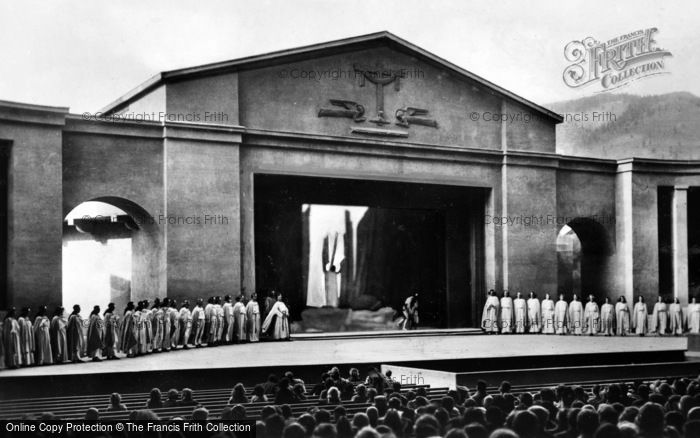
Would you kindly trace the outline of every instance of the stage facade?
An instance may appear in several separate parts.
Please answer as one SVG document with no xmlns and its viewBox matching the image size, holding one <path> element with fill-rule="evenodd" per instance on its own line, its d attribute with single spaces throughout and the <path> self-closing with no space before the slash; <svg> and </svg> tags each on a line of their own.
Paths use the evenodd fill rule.
<svg viewBox="0 0 700 438">
<path fill-rule="evenodd" d="M 95 114 L 71 114 L 68 109 L 0 101 L 0 162 L 6 171 L 0 183 L 2 265 L 0 307 L 72 304 L 64 301 L 65 246 L 78 239 L 130 239 L 131 273 L 112 280 L 110 298 L 120 310 L 126 302 L 168 296 L 181 302 L 215 295 L 283 292 L 297 321 L 305 310 L 323 308 L 376 312 L 383 308 L 399 309 L 406 297 L 418 291 L 427 327 L 444 328 L 477 326 L 487 289 L 543 294 L 594 294 L 598 299 L 676 297 L 686 304 L 698 264 L 688 250 L 700 241 L 688 228 L 700 218 L 700 162 L 627 158 L 621 160 L 557 155 L 555 129 L 562 117 L 386 32 L 242 59 L 160 73 Z M 91 200 L 111 205 L 123 213 L 105 218 L 88 215 L 66 220 L 76 207 Z M 575 274 L 567 271 L 567 233 L 574 232 L 578 240 Z"/>
</svg>

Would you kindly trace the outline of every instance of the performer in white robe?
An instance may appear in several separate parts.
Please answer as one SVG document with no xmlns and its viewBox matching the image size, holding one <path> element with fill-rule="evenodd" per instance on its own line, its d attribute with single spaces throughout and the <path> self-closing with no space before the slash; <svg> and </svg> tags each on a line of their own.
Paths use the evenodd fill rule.
<svg viewBox="0 0 700 438">
<path fill-rule="evenodd" d="M 630 317 L 630 310 L 628 305 L 624 296 L 620 296 L 615 306 L 616 322 L 616 334 L 619 336 L 625 336 L 630 333 L 631 322 Z"/>
<path fill-rule="evenodd" d="M 195 307 L 192 312 L 192 326 L 193 340 L 192 344 L 196 347 L 202 347 L 203 340 L 204 330 L 206 326 L 206 320 L 205 311 L 202 307 L 202 300 L 198 299 Z"/>
<path fill-rule="evenodd" d="M 51 344 L 54 362 L 58 364 L 65 362 L 67 359 L 67 340 L 66 329 L 67 321 L 64 314 L 65 310 L 62 306 L 58 306 L 51 321 L 50 330 Z"/>
<path fill-rule="evenodd" d="M 632 317 L 632 327 L 637 335 L 644 336 L 647 331 L 648 327 L 648 309 L 643 296 L 639 296 L 638 300 L 634 307 Z"/>
<path fill-rule="evenodd" d="M 234 343 L 234 334 L 233 311 L 233 305 L 231 301 L 231 295 L 227 295 L 224 297 L 223 312 L 223 320 L 224 326 L 223 333 L 223 337 L 222 341 L 226 344 Z"/>
<path fill-rule="evenodd" d="M 7 368 L 12 369 L 18 368 L 21 364 L 22 360 L 20 334 L 20 327 L 15 314 L 15 308 L 10 308 L 5 317 L 3 324 L 3 336 L 5 357 L 5 361 Z"/>
<path fill-rule="evenodd" d="M 202 335 L 202 343 L 212 343 L 212 339 L 210 341 L 211 327 L 214 315 L 214 297 L 209 297 L 206 305 L 204 308 L 204 327 Z"/>
<path fill-rule="evenodd" d="M 120 327 L 119 340 L 119 349 L 129 357 L 132 357 L 138 354 L 139 320 L 140 318 L 138 312 L 135 311 L 135 307 L 133 302 L 128 302 L 123 315 L 123 321 Z"/>
<path fill-rule="evenodd" d="M 574 294 L 568 310 L 568 320 L 569 332 L 575 335 L 583 335 L 584 314 L 584 310 L 583 305 L 578 299 L 577 295 Z"/>
<path fill-rule="evenodd" d="M 179 343 L 183 346 L 184 349 L 188 349 L 190 342 L 190 338 L 192 334 L 193 326 L 193 320 L 192 313 L 189 309 L 189 301 L 185 300 L 182 305 L 179 312 L 180 335 L 180 339 Z"/>
<path fill-rule="evenodd" d="M 527 329 L 527 323 L 528 325 L 527 316 L 527 304 L 526 300 L 522 298 L 522 294 L 520 292 L 516 292 L 516 297 L 513 301 L 514 327 L 516 333 L 525 333 Z"/>
<path fill-rule="evenodd" d="M 555 306 L 554 318 L 555 330 L 556 334 L 561 335 L 567 334 L 568 330 L 568 304 L 564 298 L 564 294 L 560 294 L 559 299 Z"/>
<path fill-rule="evenodd" d="M 250 342 L 258 342 L 261 328 L 261 317 L 259 305 L 257 301 L 257 293 L 252 293 L 250 301 L 246 304 L 247 328 L 247 340 Z"/>
<path fill-rule="evenodd" d="M 601 327 L 601 332 L 606 336 L 611 336 L 614 334 L 615 314 L 615 308 L 607 296 L 604 303 L 601 307 L 600 315 Z"/>
<path fill-rule="evenodd" d="M 488 291 L 487 301 L 486 300 L 482 314 L 481 327 L 486 333 L 493 334 L 497 334 L 499 331 L 498 317 L 500 308 L 500 301 L 494 290 L 492 289 Z"/>
<path fill-rule="evenodd" d="M 242 296 L 238 296 L 232 310 L 233 314 L 233 323 L 234 327 L 232 341 L 238 343 L 245 342 L 246 338 L 246 322 L 247 318 L 245 305 L 242 301 L 243 297 Z"/>
<path fill-rule="evenodd" d="M 508 290 L 504 290 L 504 294 L 500 301 L 500 311 L 499 320 L 501 327 L 501 333 L 512 333 L 513 327 L 514 318 L 513 311 L 513 301 L 509 294 Z"/>
<path fill-rule="evenodd" d="M 89 323 L 87 333 L 87 355 L 92 358 L 92 360 L 97 362 L 102 360 L 100 356 L 104 347 L 104 342 L 105 328 L 104 321 L 100 314 L 100 306 L 95 306 L 89 318 Z"/>
<path fill-rule="evenodd" d="M 280 292 L 277 296 L 277 302 L 273 305 L 262 326 L 263 332 L 270 334 L 273 339 L 278 340 L 290 340 L 289 319 L 289 310 L 282 300 L 282 295 Z"/>
<path fill-rule="evenodd" d="M 109 303 L 108 306 L 103 315 L 105 327 L 104 348 L 104 356 L 109 360 L 118 360 L 117 354 L 119 339 L 119 320 L 115 310 L 115 303 Z"/>
<path fill-rule="evenodd" d="M 161 351 L 170 351 L 171 347 L 171 335 L 172 325 L 170 319 L 170 299 L 166 297 L 163 301 L 161 306 L 162 316 L 162 339 L 160 345 Z"/>
<path fill-rule="evenodd" d="M 653 308 L 652 313 L 652 320 L 651 324 L 650 331 L 656 333 L 660 336 L 665 335 L 667 330 L 668 324 L 668 309 L 667 305 L 663 300 L 662 296 L 659 296 Z"/>
<path fill-rule="evenodd" d="M 148 301 L 142 301 L 137 308 L 136 312 L 138 315 L 138 354 L 147 354 L 151 352 L 152 329 L 152 325 L 150 321 L 150 314 L 148 308 Z"/>
<path fill-rule="evenodd" d="M 35 348 L 34 329 L 29 316 L 30 308 L 28 307 L 23 308 L 19 318 L 17 320 L 20 327 L 20 339 L 21 343 L 22 365 L 24 366 L 29 366 L 34 365 L 34 352 Z"/>
<path fill-rule="evenodd" d="M 675 297 L 673 302 L 669 306 L 669 316 L 670 328 L 671 332 L 674 336 L 678 336 L 682 335 L 684 330 L 683 323 L 682 306 L 681 306 L 679 298 Z"/>
<path fill-rule="evenodd" d="M 696 297 L 692 297 L 687 309 L 687 325 L 689 332 L 695 334 L 700 333 L 700 303 L 697 303 Z"/>
<path fill-rule="evenodd" d="M 180 314 L 177 307 L 177 303 L 174 299 L 170 301 L 170 306 L 168 310 L 168 318 L 170 322 L 170 339 L 169 341 L 171 349 L 177 349 L 178 345 L 180 341 L 181 334 L 180 323 Z"/>
<path fill-rule="evenodd" d="M 527 306 L 528 312 L 527 317 L 529 325 L 529 333 L 539 333 L 541 330 L 541 322 L 542 318 L 540 301 L 538 300 L 534 291 L 529 292 L 529 297 L 527 301 Z"/>
<path fill-rule="evenodd" d="M 600 313 L 598 305 L 595 300 L 593 295 L 589 295 L 589 300 L 586 304 L 584 311 L 584 333 L 590 335 L 588 336 L 593 336 L 597 334 L 599 330 Z"/>
<path fill-rule="evenodd" d="M 152 327 L 152 331 L 153 335 L 152 340 L 152 346 L 151 350 L 155 352 L 159 352 L 162 350 L 164 337 L 164 327 L 163 310 L 159 302 L 155 302 L 149 314 Z"/>
<path fill-rule="evenodd" d="M 53 356 L 51 348 L 50 325 L 50 321 L 46 314 L 47 307 L 43 306 L 39 308 L 39 309 L 35 317 L 33 328 L 35 345 L 35 363 L 38 365 L 53 364 Z"/>
<path fill-rule="evenodd" d="M 550 299 L 550 295 L 547 293 L 541 303 L 541 317 L 542 333 L 547 334 L 555 334 L 555 303 Z M 567 312 L 564 310 L 564 314 Z"/>
<path fill-rule="evenodd" d="M 73 305 L 73 311 L 68 319 L 66 328 L 67 338 L 68 355 L 67 359 L 73 363 L 82 362 L 81 357 L 85 343 L 83 332 L 83 321 L 80 315 L 81 309 L 79 305 Z"/>
</svg>

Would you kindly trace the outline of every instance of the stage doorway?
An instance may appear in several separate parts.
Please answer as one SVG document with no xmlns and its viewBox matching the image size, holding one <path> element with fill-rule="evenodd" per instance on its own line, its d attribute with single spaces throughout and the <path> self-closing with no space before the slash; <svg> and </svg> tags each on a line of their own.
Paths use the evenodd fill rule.
<svg viewBox="0 0 700 438">
<path fill-rule="evenodd" d="M 256 174 L 254 178 L 256 281 L 259 294 L 265 295 L 274 290 L 282 293 L 290 307 L 292 319 L 300 331 L 352 331 L 397 329 L 396 322 L 407 296 L 419 293 L 420 328 L 459 328 L 479 325 L 472 317 L 479 291 L 483 291 L 484 253 L 484 214 L 486 189 L 428 184 L 282 175 Z"/>
</svg>

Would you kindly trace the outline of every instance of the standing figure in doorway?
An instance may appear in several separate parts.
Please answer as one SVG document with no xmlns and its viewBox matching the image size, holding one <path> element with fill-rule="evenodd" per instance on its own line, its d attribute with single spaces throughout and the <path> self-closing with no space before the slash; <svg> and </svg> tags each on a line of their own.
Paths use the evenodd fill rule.
<svg viewBox="0 0 700 438">
<path fill-rule="evenodd" d="M 631 322 L 630 319 L 630 310 L 628 305 L 624 296 L 620 296 L 615 306 L 616 320 L 616 332 L 618 336 L 625 336 L 630 333 Z"/>
<path fill-rule="evenodd" d="M 682 309 L 679 298 L 677 296 L 669 307 L 669 319 L 671 332 L 674 336 L 678 336 L 683 334 L 684 329 L 683 324 L 683 320 Z"/>
<path fill-rule="evenodd" d="M 639 296 L 637 302 L 634 307 L 632 318 L 632 327 L 637 335 L 642 336 L 646 335 L 647 330 L 648 322 L 648 309 L 643 296 Z"/>
<path fill-rule="evenodd" d="M 277 296 L 277 300 L 270 310 L 262 326 L 263 332 L 267 333 L 275 340 L 290 340 L 289 319 L 289 310 L 283 301 L 283 297 L 280 292 Z"/>
<path fill-rule="evenodd" d="M 332 250 L 329 258 L 328 250 L 329 236 L 324 239 L 324 245 L 322 253 L 322 258 L 326 298 L 326 306 L 333 307 L 338 307 L 339 297 L 339 288 L 338 279 L 340 273 L 335 264 L 335 259 L 338 241 L 338 233 L 335 233 Z"/>
<path fill-rule="evenodd" d="M 499 330 L 498 317 L 500 306 L 500 302 L 498 297 L 492 288 L 488 293 L 487 299 L 482 314 L 481 327 L 486 333 L 493 334 L 497 334 Z"/>
</svg>

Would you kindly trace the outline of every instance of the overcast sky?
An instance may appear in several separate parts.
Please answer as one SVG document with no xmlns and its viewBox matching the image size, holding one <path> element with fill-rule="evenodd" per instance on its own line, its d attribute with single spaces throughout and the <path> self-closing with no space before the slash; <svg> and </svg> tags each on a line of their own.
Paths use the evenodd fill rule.
<svg viewBox="0 0 700 438">
<path fill-rule="evenodd" d="M 292 1 L 111 1 L 1 1 L 0 6 L 0 99 L 70 107 L 72 112 L 95 111 L 158 72 L 386 30 L 524 97 L 541 104 L 594 94 L 594 89 L 570 89 L 562 82 L 562 72 L 568 64 L 563 54 L 566 43 L 590 36 L 603 41 L 640 29 L 658 27 L 657 44 L 674 55 L 665 62 L 670 74 L 639 80 L 620 91 L 639 94 L 656 94 L 674 91 L 689 91 L 700 96 L 700 2 L 694 1 L 535 1 L 438 1 L 422 0 L 342 1 L 314 0 Z"/>
</svg>

